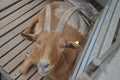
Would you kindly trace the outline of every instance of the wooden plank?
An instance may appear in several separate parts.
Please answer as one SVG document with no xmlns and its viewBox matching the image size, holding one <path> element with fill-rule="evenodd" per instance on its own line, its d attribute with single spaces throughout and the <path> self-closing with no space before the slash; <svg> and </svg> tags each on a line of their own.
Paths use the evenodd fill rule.
<svg viewBox="0 0 120 80">
<path fill-rule="evenodd" d="M 37 70 L 37 67 L 34 66 L 34 67 L 32 67 L 26 75 L 23 75 L 19 71 L 20 66 L 17 67 L 12 73 L 10 73 L 10 77 L 12 77 L 13 80 L 20 80 L 21 79 L 22 80 L 22 78 L 24 78 L 23 80 L 28 80 L 29 77 L 36 73 Z M 25 76 L 26 76 L 26 77 Z M 25 77 L 25 78 L 24 77 Z M 27 78 L 27 79 L 26 78 Z M 35 80 L 36 80 L 36 79 Z"/>
<path fill-rule="evenodd" d="M 32 42 L 30 42 L 26 40 L 24 41 L 20 44 L 17 46 L 12 50 L 8 53 L 7 52 L 7 56 L 6 54 L 5 56 L 1 58 L 0 63 L 1 66 L 5 66 L 8 62 L 16 56 L 23 50 L 26 48 L 24 47 L 26 47 Z M 12 45 L 15 43 L 11 44 Z M 19 38 L 18 37 L 18 39 L 19 39 Z"/>
<path fill-rule="evenodd" d="M 1 23 L 2 28 L 9 24 L 10 23 L 23 15 L 32 9 L 37 5 L 40 4 L 38 3 L 37 3 L 34 1 L 32 2 L 31 3 L 26 5 L 17 11 L 3 19 L 2 18 L 0 25 Z M 40 1 L 41 4 L 41 0 Z"/>
<path fill-rule="evenodd" d="M 20 1 L 22 0 L 5 0 L 7 1 L 2 1 L 4 2 L 0 4 L 0 10 L 3 10 L 7 8 Z"/>
<path fill-rule="evenodd" d="M 7 42 L 8 44 L 8 41 L 12 39 L 17 35 L 22 32 L 30 21 L 30 19 L 28 20 L 25 22 L 24 22 L 16 28 L 10 32 L 5 35 L 1 37 L 0 42 L 0 47 L 4 46 Z"/>
<path fill-rule="evenodd" d="M 20 66 L 17 66 L 16 70 L 15 68 L 14 71 L 10 73 L 10 77 L 14 80 L 16 80 L 21 74 L 19 70 L 20 68 Z"/>
<path fill-rule="evenodd" d="M 42 8 L 50 2 L 51 1 L 46 1 L 42 3 L 40 3 L 42 4 L 37 6 L 39 7 L 36 7 L 27 13 L 25 14 L 21 17 L 16 20 L 2 29 L 1 29 L 0 33 L 0 37 L 4 36 L 4 35 L 14 29 L 23 22 L 30 18 L 31 15 L 31 17 L 38 13 L 41 9 Z M 16 26 L 16 27 L 15 28 L 15 26 Z"/>
<path fill-rule="evenodd" d="M 4 44 L 7 43 L 9 40 L 12 39 L 15 35 L 19 34 L 20 32 L 23 31 L 24 29 L 27 25 L 29 23 L 30 19 L 22 23 L 22 24 L 17 26 L 17 22 L 20 22 L 20 20 L 19 19 L 21 19 L 20 17 L 18 20 L 14 21 L 14 24 L 13 25 L 10 24 L 10 25 L 8 25 L 8 27 L 18 26 L 14 30 L 11 31 L 5 35 L 1 37 L 1 39 L 0 39 L 0 47 L 2 47 Z M 28 17 L 34 14 L 35 11 L 37 11 L 41 9 L 40 6 L 38 6 L 39 7 L 34 9 L 34 12 L 33 11 L 30 11 L 31 12 L 21 17 L 23 17 L 22 19 Z M 38 9 L 39 8 L 39 9 Z M 33 14 L 32 13 L 33 13 Z M 22 20 L 21 21 L 22 21 Z"/>
<path fill-rule="evenodd" d="M 22 62 L 24 58 L 23 55 L 26 50 L 24 50 L 26 46 L 27 47 L 28 47 L 30 43 L 31 42 L 25 41 L 22 42 L 10 51 L 9 52 L 5 50 L 9 50 L 11 48 L 7 47 L 9 48 L 4 50 L 7 54 L 2 57 L 1 56 L 0 65 L 2 65 L 5 70 L 9 73 L 10 73 L 10 75 L 13 79 L 17 80 L 17 78 L 20 80 L 27 80 L 31 77 L 36 73 L 37 69 L 36 67 L 33 67 L 28 74 L 24 75 L 21 75 L 21 73 L 19 73 L 19 69 L 17 68 L 19 68 L 19 64 L 21 64 L 21 62 Z M 6 29 L 8 32 L 4 32 L 6 33 L 0 37 L 2 37 L 2 40 L 7 40 L 9 41 L 4 45 L 3 45 L 1 50 L 3 50 L 3 46 L 5 48 L 4 46 L 8 44 L 10 44 L 14 43 L 14 40 L 21 39 L 18 37 L 22 37 L 20 35 L 16 36 L 15 35 L 14 33 L 18 33 L 19 35 L 19 31 L 20 33 L 25 27 L 29 21 L 28 19 L 29 19 L 39 12 L 41 8 L 50 2 L 51 1 L 47 1 L 43 3 L 39 5 L 38 5 L 33 9 L 24 15 L 23 16 L 11 23 L 10 24 L 9 28 L 11 26 L 13 27 L 10 31 Z M 9 39 L 5 38 L 8 36 L 13 36 L 12 37 L 11 39 L 11 37 L 7 38 Z M 15 23 L 15 21 L 18 22 L 19 22 L 20 19 L 20 23 Z M 36 1 L 36 3 L 40 1 L 36 0 L 35 3 Z M 15 38 L 14 39 L 13 37 L 17 37 Z M 16 41 L 15 45 L 17 43 Z M 13 47 L 15 46 L 14 44 Z M 22 26 L 22 30 L 21 28 Z M 5 41 L 1 41 L 3 42 Z M 15 24 L 12 24 L 13 23 Z M 19 30 L 20 28 L 20 31 Z M 29 44 L 26 44 L 27 43 Z"/>
<path fill-rule="evenodd" d="M 25 1 L 23 0 L 17 3 L 5 10 L 1 12 L 0 20 L 1 18 L 1 20 L 12 13 L 18 10 L 28 4 L 32 1 L 34 0 L 27 0 Z"/>
<path fill-rule="evenodd" d="M 22 52 L 18 55 L 11 61 L 6 65 L 2 68 L 8 73 L 11 73 L 12 70 L 22 62 L 25 58 L 26 51 L 27 52 L 31 52 L 31 51 L 33 47 L 33 43 L 32 46 L 30 43 L 30 47 L 28 44 L 29 47 L 28 47 Z"/>
<path fill-rule="evenodd" d="M 1 52 L 0 57 L 1 57 L 8 52 L 13 49 L 13 47 L 17 46 L 19 44 L 24 40 L 23 37 L 22 37 L 19 35 L 17 36 L 8 43 L 1 47 L 0 50 Z"/>
<path fill-rule="evenodd" d="M 35 66 L 33 66 L 27 74 L 23 75 L 22 75 L 16 80 L 29 80 L 29 78 L 35 74 L 37 70 L 37 67 Z"/>
<path fill-rule="evenodd" d="M 42 78 L 38 72 L 37 72 L 28 80 L 40 80 Z"/>
</svg>

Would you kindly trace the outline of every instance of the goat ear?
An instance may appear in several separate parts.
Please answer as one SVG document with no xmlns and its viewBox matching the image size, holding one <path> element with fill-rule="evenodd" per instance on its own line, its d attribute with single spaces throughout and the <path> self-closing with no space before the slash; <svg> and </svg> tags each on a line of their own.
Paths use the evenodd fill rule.
<svg viewBox="0 0 120 80">
<path fill-rule="evenodd" d="M 37 35 L 33 34 L 27 34 L 21 33 L 21 37 L 22 36 L 26 39 L 32 41 L 36 41 L 37 39 Z"/>
<path fill-rule="evenodd" d="M 67 41 L 66 44 L 60 46 L 63 48 L 67 48 L 76 49 L 80 48 L 80 42 L 78 41 Z"/>
</svg>

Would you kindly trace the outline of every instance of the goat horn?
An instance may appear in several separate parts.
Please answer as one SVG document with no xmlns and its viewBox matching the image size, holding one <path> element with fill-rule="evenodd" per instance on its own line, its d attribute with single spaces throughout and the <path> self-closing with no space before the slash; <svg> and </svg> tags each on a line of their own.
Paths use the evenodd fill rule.
<svg viewBox="0 0 120 80">
<path fill-rule="evenodd" d="M 50 32 L 51 22 L 51 8 L 49 4 L 46 6 L 46 14 L 45 19 L 45 23 L 44 26 L 45 24 L 44 29 L 45 30 L 47 31 Z"/>
<path fill-rule="evenodd" d="M 73 7 L 69 9 L 68 9 L 63 15 L 60 20 L 60 22 L 59 22 L 57 27 L 56 32 L 62 34 L 64 30 L 66 24 L 69 19 L 76 10 L 78 10 L 78 8 L 77 7 Z"/>
</svg>

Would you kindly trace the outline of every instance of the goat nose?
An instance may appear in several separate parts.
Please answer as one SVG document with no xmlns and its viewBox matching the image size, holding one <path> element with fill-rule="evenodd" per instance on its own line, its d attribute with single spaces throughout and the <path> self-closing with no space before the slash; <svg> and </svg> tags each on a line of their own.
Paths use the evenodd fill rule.
<svg viewBox="0 0 120 80">
<path fill-rule="evenodd" d="M 43 69 L 48 67 L 49 65 L 49 63 L 44 63 L 40 62 L 40 67 L 43 68 Z"/>
</svg>

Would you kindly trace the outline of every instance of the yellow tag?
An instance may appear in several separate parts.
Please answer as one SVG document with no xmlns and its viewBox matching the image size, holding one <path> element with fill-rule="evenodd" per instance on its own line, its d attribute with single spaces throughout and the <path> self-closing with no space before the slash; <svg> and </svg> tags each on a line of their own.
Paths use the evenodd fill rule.
<svg viewBox="0 0 120 80">
<path fill-rule="evenodd" d="M 79 41 L 75 41 L 75 44 L 78 45 L 79 45 Z"/>
<path fill-rule="evenodd" d="M 72 41 L 74 42 L 70 41 L 67 45 L 67 47 L 71 48 L 75 48 L 76 49 L 80 47 L 80 42 L 78 41 Z"/>
</svg>

